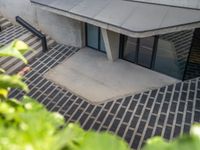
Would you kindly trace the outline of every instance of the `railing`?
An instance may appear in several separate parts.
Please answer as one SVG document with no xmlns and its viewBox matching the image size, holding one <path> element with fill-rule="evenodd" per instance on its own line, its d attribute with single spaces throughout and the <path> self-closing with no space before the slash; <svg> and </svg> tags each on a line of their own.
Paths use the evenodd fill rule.
<svg viewBox="0 0 200 150">
<path fill-rule="evenodd" d="M 41 39 L 42 44 L 43 52 L 47 52 L 48 50 L 46 36 L 39 31 L 35 28 L 20 17 L 18 16 L 16 16 L 16 22 L 17 22 L 31 32 L 36 36 Z"/>
</svg>

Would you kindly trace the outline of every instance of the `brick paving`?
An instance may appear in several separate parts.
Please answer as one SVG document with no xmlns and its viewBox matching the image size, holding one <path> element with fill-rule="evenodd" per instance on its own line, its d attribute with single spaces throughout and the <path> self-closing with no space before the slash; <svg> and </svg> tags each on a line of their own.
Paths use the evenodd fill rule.
<svg viewBox="0 0 200 150">
<path fill-rule="evenodd" d="M 132 149 L 141 149 L 142 146 L 148 138 L 156 135 L 160 135 L 166 139 L 170 139 L 184 133 L 187 133 L 194 122 L 200 122 L 200 78 L 196 78 L 158 89 L 148 91 L 135 95 L 128 96 L 121 99 L 118 99 L 98 105 L 94 105 L 81 98 L 67 90 L 44 78 L 43 76 L 48 70 L 62 62 L 63 60 L 68 58 L 79 50 L 76 48 L 58 44 L 57 44 L 47 53 L 43 53 L 32 61 L 30 64 L 32 71 L 27 74 L 25 81 L 29 86 L 31 90 L 28 95 L 36 99 L 47 107 L 48 110 L 58 112 L 64 115 L 67 122 L 78 122 L 85 130 L 92 129 L 98 131 L 110 131 L 120 136 L 126 140 Z M 14 89 L 10 95 L 19 98 L 23 95 L 23 92 Z"/>
</svg>

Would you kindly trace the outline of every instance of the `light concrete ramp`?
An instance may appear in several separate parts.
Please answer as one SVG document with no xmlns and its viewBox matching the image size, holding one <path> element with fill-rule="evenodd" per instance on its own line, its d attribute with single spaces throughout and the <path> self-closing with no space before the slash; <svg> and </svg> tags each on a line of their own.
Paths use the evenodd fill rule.
<svg viewBox="0 0 200 150">
<path fill-rule="evenodd" d="M 108 61 L 105 54 L 88 48 L 84 48 L 79 51 L 71 57 L 48 72 L 45 75 L 46 78 L 52 81 L 84 98 L 92 103 L 101 103 L 110 100 L 122 97 L 126 95 L 139 93 L 149 89 L 153 89 L 178 82 L 178 80 L 156 72 L 150 70 L 128 62 L 120 59 L 114 62 Z"/>
</svg>

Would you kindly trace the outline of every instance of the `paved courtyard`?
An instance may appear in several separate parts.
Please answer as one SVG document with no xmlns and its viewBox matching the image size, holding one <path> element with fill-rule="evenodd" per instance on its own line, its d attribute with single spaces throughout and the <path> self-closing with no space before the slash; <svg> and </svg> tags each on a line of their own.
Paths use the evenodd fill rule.
<svg viewBox="0 0 200 150">
<path fill-rule="evenodd" d="M 32 69 L 25 77 L 26 77 L 25 81 L 29 86 L 31 90 L 29 95 L 35 98 L 46 106 L 49 111 L 56 111 L 64 115 L 67 122 L 79 122 L 84 129 L 93 129 L 97 131 L 104 131 L 102 130 L 110 131 L 120 136 L 126 140 L 132 149 L 140 149 L 148 138 L 156 135 L 160 135 L 167 139 L 172 139 L 172 138 L 189 131 L 191 125 L 195 122 L 200 122 L 200 78 L 189 80 L 154 90 L 147 91 L 136 95 L 125 97 L 97 105 L 91 104 L 69 91 L 44 78 L 44 75 L 47 71 L 61 63 L 63 60 L 68 58 L 79 50 L 76 48 L 58 44 L 54 45 L 56 46 L 51 47 L 49 53 L 43 53 L 34 59 L 30 65 Z M 19 98 L 23 95 L 23 92 L 17 90 L 13 90 L 10 96 L 15 96 Z"/>
<path fill-rule="evenodd" d="M 50 80 L 61 86 L 66 88 L 94 104 L 99 104 L 108 101 L 115 100 L 118 98 L 140 93 L 146 91 L 150 89 L 155 89 L 178 82 L 179 80 L 173 78 L 168 76 L 134 64 L 120 59 L 113 62 L 107 60 L 106 54 L 97 51 L 93 49 L 87 48 L 81 49 L 74 55 L 68 59 L 64 60 L 63 62 L 52 69 L 45 74 L 45 77 Z"/>
</svg>

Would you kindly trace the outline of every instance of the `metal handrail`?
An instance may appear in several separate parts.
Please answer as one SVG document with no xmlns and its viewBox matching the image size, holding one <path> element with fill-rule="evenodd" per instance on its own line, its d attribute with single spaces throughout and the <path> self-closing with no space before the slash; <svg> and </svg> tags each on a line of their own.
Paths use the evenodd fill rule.
<svg viewBox="0 0 200 150">
<path fill-rule="evenodd" d="M 39 31 L 23 19 L 21 17 L 17 16 L 16 17 L 16 22 L 17 22 L 31 32 L 36 36 L 41 39 L 42 44 L 43 52 L 47 52 L 48 50 L 46 36 Z"/>
</svg>

